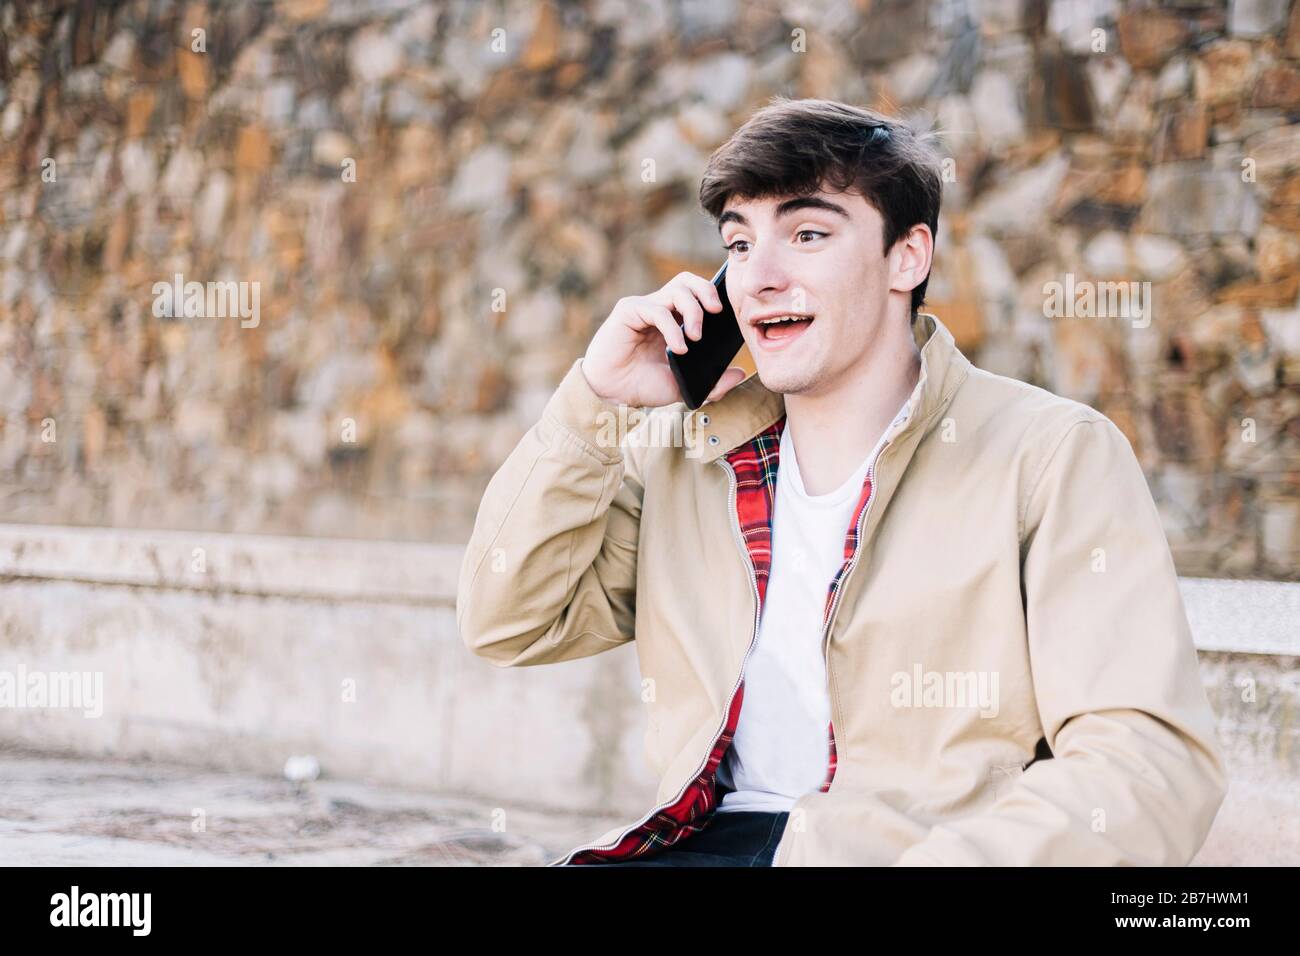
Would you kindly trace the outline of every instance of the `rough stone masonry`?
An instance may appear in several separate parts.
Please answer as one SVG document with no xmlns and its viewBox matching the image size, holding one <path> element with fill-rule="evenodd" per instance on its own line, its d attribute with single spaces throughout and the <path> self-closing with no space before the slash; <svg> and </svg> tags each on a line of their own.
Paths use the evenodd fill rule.
<svg viewBox="0 0 1300 956">
<path fill-rule="evenodd" d="M 930 303 L 976 363 L 1089 403 L 1111 417 L 1133 441 L 1154 490 L 1182 574 L 1295 578 L 1300 541 L 1300 3 L 1272 0 L 1164 4 L 989 0 L 978 5 L 892 1 L 811 4 L 804 19 L 767 4 L 674 1 L 492 4 L 390 0 L 85 4 L 42 0 L 0 11 L 0 476 L 2 521 L 463 541 L 484 484 L 617 298 L 655 287 L 681 268 L 711 274 L 721 252 L 693 197 L 707 154 L 772 94 L 837 97 L 939 125 L 951 161 Z M 1150 324 L 1044 313 L 1044 286 L 1069 281 L 1151 283 Z M 219 315 L 154 315 L 152 287 L 179 274 L 194 282 L 251 283 L 260 291 L 260 322 Z"/>
</svg>

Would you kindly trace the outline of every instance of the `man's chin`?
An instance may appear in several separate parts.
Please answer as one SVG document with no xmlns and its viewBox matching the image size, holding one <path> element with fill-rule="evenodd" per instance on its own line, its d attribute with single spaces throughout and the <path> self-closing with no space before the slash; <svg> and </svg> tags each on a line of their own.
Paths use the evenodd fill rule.
<svg viewBox="0 0 1300 956">
<path fill-rule="evenodd" d="M 784 368 L 769 368 L 765 370 L 756 364 L 756 374 L 764 388 L 772 392 L 780 394 L 796 394 L 809 390 L 815 382 L 815 378 L 802 369 Z"/>
</svg>

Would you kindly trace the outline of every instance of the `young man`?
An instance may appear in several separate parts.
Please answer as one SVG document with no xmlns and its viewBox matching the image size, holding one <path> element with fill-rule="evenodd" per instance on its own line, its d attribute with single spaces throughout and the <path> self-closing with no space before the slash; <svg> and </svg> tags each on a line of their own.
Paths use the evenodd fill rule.
<svg viewBox="0 0 1300 956">
<path fill-rule="evenodd" d="M 661 782 L 654 807 L 549 865 L 1187 864 L 1202 844 L 1226 791 L 1226 778 L 1167 542 L 1139 465 L 1124 434 L 1094 409 L 971 366 L 937 317 L 922 312 L 941 195 L 938 157 L 925 138 L 877 113 L 823 100 L 777 101 L 760 111 L 712 156 L 699 193 L 728 251 L 727 291 L 758 372 L 729 369 L 701 410 L 687 412 L 665 361 L 665 344 L 682 354 L 721 304 L 708 280 L 684 272 L 652 295 L 621 299 L 487 488 L 461 571 L 457 612 L 462 638 L 477 655 L 504 667 L 578 659 L 634 641 L 643 677 L 653 681 L 645 748 Z M 608 438 L 621 404 L 654 409 L 622 442 Z"/>
</svg>

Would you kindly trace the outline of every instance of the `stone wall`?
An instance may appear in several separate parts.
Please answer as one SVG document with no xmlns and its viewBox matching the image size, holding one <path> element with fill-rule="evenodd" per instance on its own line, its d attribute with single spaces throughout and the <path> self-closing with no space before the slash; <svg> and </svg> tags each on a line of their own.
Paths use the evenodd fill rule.
<svg viewBox="0 0 1300 956">
<path fill-rule="evenodd" d="M 1140 453 L 1183 574 L 1296 578 L 1300 549 L 1300 3 L 1277 0 L 1162 5 L 1033 0 L 746 3 L 706 0 L 475 3 L 390 0 L 128 3 L 20 2 L 0 10 L 0 521 L 457 542 L 467 536 L 481 489 L 619 296 L 651 290 L 683 267 L 710 274 L 722 256 L 716 235 L 693 198 L 707 155 L 772 94 L 842 98 L 939 126 L 950 161 L 930 303 L 976 363 L 1089 403 L 1115 420 Z M 1051 283 L 1151 283 L 1146 316 L 1047 317 L 1044 306 Z M 243 282 L 258 290 L 257 315 L 158 316 L 156 283 Z"/>
</svg>

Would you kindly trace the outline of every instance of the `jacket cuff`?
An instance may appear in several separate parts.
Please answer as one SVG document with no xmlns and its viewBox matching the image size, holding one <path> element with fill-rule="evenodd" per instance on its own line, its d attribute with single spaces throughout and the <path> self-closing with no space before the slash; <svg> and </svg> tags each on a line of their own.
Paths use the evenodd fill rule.
<svg viewBox="0 0 1300 956">
<path fill-rule="evenodd" d="M 626 422 L 620 422 L 620 405 L 603 399 L 593 391 L 582 371 L 582 357 L 578 357 L 569 368 L 543 410 L 543 418 L 551 420 L 591 450 L 595 455 L 608 463 L 618 462 L 622 457 L 620 439 Z"/>
</svg>

